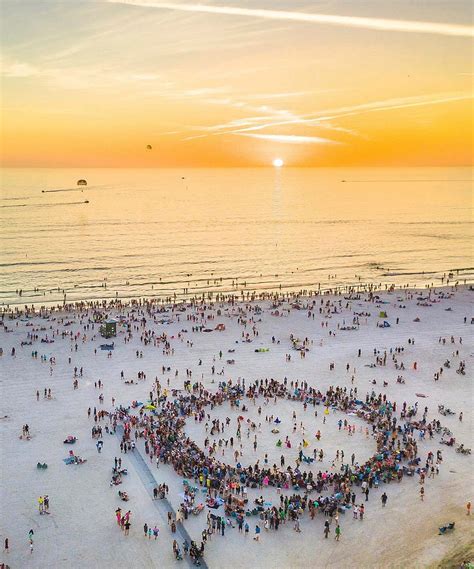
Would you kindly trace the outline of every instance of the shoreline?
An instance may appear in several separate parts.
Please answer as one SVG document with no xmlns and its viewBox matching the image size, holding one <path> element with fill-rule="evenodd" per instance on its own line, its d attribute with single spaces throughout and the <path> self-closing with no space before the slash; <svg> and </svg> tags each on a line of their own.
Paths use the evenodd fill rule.
<svg viewBox="0 0 474 569">
<path fill-rule="evenodd" d="M 290 300 L 304 301 L 324 296 L 334 296 L 382 293 L 411 292 L 446 290 L 473 290 L 474 280 L 467 283 L 465 279 L 461 285 L 458 280 L 455 284 L 424 285 L 416 286 L 408 284 L 400 285 L 380 283 L 376 285 L 369 283 L 362 283 L 358 285 L 342 285 L 335 287 L 322 288 L 313 290 L 305 289 L 293 292 L 280 290 L 248 291 L 240 290 L 240 294 L 231 292 L 214 294 L 210 293 L 190 297 L 177 293 L 171 297 L 164 297 L 160 295 L 139 297 L 111 297 L 89 300 L 80 300 L 60 303 L 56 301 L 49 303 L 38 303 L 23 304 L 19 301 L 14 304 L 0 305 L 0 313 L 3 319 L 5 315 L 12 317 L 27 315 L 32 316 L 53 312 L 68 312 L 93 308 L 109 310 L 130 308 L 140 306 L 160 306 L 164 308 L 170 308 L 180 306 L 193 306 L 199 303 L 239 303 L 273 301 L 284 302 Z"/>
<path fill-rule="evenodd" d="M 141 295 L 132 292 L 121 294 L 117 291 L 105 295 L 105 291 L 118 288 L 119 286 L 110 285 L 106 279 L 95 285 L 90 285 L 86 288 L 104 289 L 104 295 L 96 298 L 78 298 L 74 300 L 68 300 L 68 295 L 74 296 L 77 287 L 67 288 L 57 287 L 43 291 L 42 300 L 31 300 L 30 292 L 38 296 L 42 289 L 36 286 L 32 289 L 16 289 L 17 297 L 13 302 L 0 302 L 0 309 L 21 306 L 44 306 L 44 307 L 95 302 L 104 303 L 123 302 L 146 302 L 152 300 L 168 303 L 180 301 L 187 302 L 204 299 L 253 297 L 258 298 L 274 294 L 290 294 L 304 296 L 329 293 L 333 294 L 342 291 L 366 290 L 411 289 L 434 288 L 451 285 L 470 285 L 474 284 L 473 267 L 461 267 L 442 271 L 401 273 L 385 272 L 379 277 L 412 276 L 433 277 L 419 282 L 399 283 L 378 278 L 363 282 L 361 275 L 355 275 L 349 282 L 337 281 L 337 275 L 328 275 L 328 280 L 321 284 L 320 282 L 311 284 L 299 283 L 287 284 L 268 281 L 247 284 L 247 280 L 256 278 L 251 276 L 212 278 L 203 277 L 193 281 L 189 278 L 181 281 L 158 281 L 132 285 L 127 281 L 126 286 L 151 286 L 151 291 L 157 286 L 175 285 L 167 292 L 161 291 Z M 44 300 L 47 292 L 59 294 L 62 290 L 63 300 Z M 189 288 L 190 283 L 207 282 L 207 286 Z M 340 284 L 330 285 L 331 278 Z M 25 303 L 26 298 L 31 301 Z M 179 284 L 187 286 L 175 286 Z"/>
</svg>

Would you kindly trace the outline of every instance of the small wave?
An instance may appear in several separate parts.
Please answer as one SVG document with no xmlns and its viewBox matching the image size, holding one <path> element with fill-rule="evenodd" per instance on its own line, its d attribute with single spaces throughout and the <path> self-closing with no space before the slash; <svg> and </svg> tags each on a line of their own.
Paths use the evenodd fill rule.
<svg viewBox="0 0 474 569">
<path fill-rule="evenodd" d="M 341 182 L 352 183 L 429 183 L 431 182 L 436 183 L 445 182 L 443 183 L 464 182 L 472 182 L 471 179 L 412 179 L 394 179 L 382 180 L 384 179 L 376 180 L 341 180 Z"/>
<path fill-rule="evenodd" d="M 49 193 L 68 192 L 83 192 L 84 190 L 84 188 L 72 188 L 68 189 L 58 189 L 46 190 L 42 190 L 42 193 Z"/>
<path fill-rule="evenodd" d="M 0 201 L 22 201 L 31 199 L 31 196 L 25 196 L 23 197 L 17 197 L 1 198 Z"/>
<path fill-rule="evenodd" d="M 78 205 L 87 204 L 90 202 L 86 201 L 72 202 L 57 202 L 46 204 L 26 204 L 10 205 L 6 205 L 0 206 L 0 208 L 11 208 L 28 207 L 32 208 L 39 207 L 37 208 L 46 207 L 51 207 L 71 205 Z"/>
<path fill-rule="evenodd" d="M 469 225 L 474 223 L 474 221 L 413 221 L 409 222 L 393 221 L 388 222 L 388 224 L 401 225 Z"/>
</svg>

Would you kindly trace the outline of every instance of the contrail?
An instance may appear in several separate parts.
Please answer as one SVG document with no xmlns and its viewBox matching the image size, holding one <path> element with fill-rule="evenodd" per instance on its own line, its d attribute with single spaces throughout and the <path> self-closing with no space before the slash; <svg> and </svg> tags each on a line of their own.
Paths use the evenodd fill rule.
<svg viewBox="0 0 474 569">
<path fill-rule="evenodd" d="M 309 23 L 336 25 L 355 28 L 389 31 L 432 34 L 448 36 L 469 37 L 474 37 L 474 27 L 448 23 L 429 22 L 346 16 L 276 10 L 241 8 L 226 6 L 216 6 L 190 3 L 178 4 L 170 2 L 159 2 L 143 0 L 106 0 L 110 3 L 115 3 L 152 8 L 164 9 L 180 11 L 252 17 L 267 19 L 304 22 Z"/>
</svg>

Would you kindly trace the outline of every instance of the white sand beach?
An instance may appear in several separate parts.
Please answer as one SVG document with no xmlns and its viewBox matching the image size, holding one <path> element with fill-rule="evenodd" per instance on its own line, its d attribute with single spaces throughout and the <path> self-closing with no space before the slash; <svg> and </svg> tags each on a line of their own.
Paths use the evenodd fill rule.
<svg viewBox="0 0 474 569">
<path fill-rule="evenodd" d="M 153 499 L 153 487 L 165 483 L 169 488 L 168 500 L 175 513 L 182 503 L 183 480 L 170 465 L 151 462 L 140 439 L 132 452 L 120 453 L 120 434 L 103 433 L 103 451 L 98 453 L 91 427 L 108 425 L 108 418 L 96 423 L 87 408 L 112 412 L 116 406 L 129 407 L 133 401 L 146 402 L 157 377 L 164 389 L 182 389 L 187 378 L 217 392 L 219 382 L 270 379 L 305 382 L 324 393 L 331 386 L 357 390 L 357 397 L 364 401 L 373 391 L 396 403 L 398 418 L 403 405 L 418 406 L 418 420 L 427 406 L 427 421 L 438 420 L 453 433 L 455 447 L 440 445 L 441 433 L 416 439 L 422 468 L 429 452 L 443 451 L 438 473 L 424 481 L 425 497 L 421 501 L 419 475 L 371 488 L 367 501 L 358 486 L 356 503 L 365 503 L 364 520 L 354 520 L 351 511 L 340 515 L 341 541 L 334 540 L 334 520 L 329 539 L 324 539 L 324 517 L 319 511 L 312 521 L 307 511 L 301 518 L 299 534 L 290 522 L 266 532 L 257 515 L 248 517 L 250 535 L 239 534 L 237 527 L 226 526 L 225 536 L 214 535 L 206 543 L 204 561 L 209 568 L 225 567 L 266 569 L 287 568 L 417 568 L 435 566 L 446 554 L 472 540 L 472 517 L 466 516 L 466 503 L 473 498 L 472 456 L 455 452 L 458 443 L 472 447 L 472 292 L 466 287 L 437 289 L 403 290 L 358 295 L 317 296 L 282 302 L 223 303 L 146 310 L 144 306 L 104 310 L 87 309 L 12 318 L 5 312 L 0 333 L 0 381 L 1 539 L 9 538 L 9 552 L 1 552 L 0 560 L 14 569 L 70 567 L 105 568 L 119 567 L 164 568 L 192 565 L 188 556 L 176 562 L 172 548 L 173 538 L 182 543 L 182 531 L 172 534 L 168 525 L 166 501 Z M 353 454 L 360 465 L 376 453 L 376 442 L 365 430 L 368 423 L 339 410 L 324 414 L 324 406 L 304 408 L 301 402 L 259 399 L 256 405 L 245 401 L 249 411 L 233 410 L 228 402 L 205 410 L 212 419 L 231 420 L 223 438 L 234 437 L 239 414 L 260 425 L 247 436 L 247 427 L 242 427 L 242 466 L 263 462 L 267 452 L 269 464 L 280 464 L 280 456 L 294 466 L 299 442 L 308 440 L 307 454 L 324 449 L 324 459 L 305 466 L 305 470 L 336 472 L 342 463 L 333 464 L 337 451 L 343 450 L 346 464 Z M 205 424 L 189 417 L 184 431 L 202 448 L 220 437 L 206 432 Z M 105 340 L 99 334 L 99 323 L 93 323 L 94 311 L 119 319 L 116 337 Z M 184 527 L 190 538 L 200 543 L 208 508 L 184 521 Z M 260 495 L 274 506 L 281 501 L 275 487 L 248 490 L 249 504 Z M 131 529 L 127 537 L 117 525 L 114 511 L 119 507 L 131 511 Z M 120 486 L 109 485 L 115 456 L 128 471 Z M 232 449 L 217 445 L 216 459 L 235 465 Z M 143 524 L 160 528 L 158 540 L 144 538 Z M 69 450 L 88 460 L 83 464 L 64 464 Z M 38 497 L 49 495 L 49 514 L 39 515 Z M 291 335 L 306 343 L 305 357 L 292 346 Z M 438 527 L 454 521 L 456 530 L 438 536 Z M 276 448 L 276 440 L 288 436 L 293 448 Z M 356 428 L 352 436 L 337 423 L 346 419 Z M 259 543 L 252 539 L 256 522 L 263 528 Z M 439 404 L 456 412 L 446 417 L 438 413 Z M 31 439 L 19 439 L 24 425 L 28 423 Z M 118 491 L 126 491 L 131 499 L 126 504 L 119 499 Z M 74 446 L 62 443 L 69 434 L 78 438 Z M 169 348 L 154 341 L 165 333 Z M 99 345 L 114 342 L 113 351 L 101 350 Z M 155 333 L 148 345 L 143 342 L 146 331 Z M 32 553 L 27 535 L 31 528 L 34 532 Z M 204 326 L 213 332 L 193 331 L 195 326 Z M 385 491 L 389 500 L 382 508 L 381 496 Z M 280 420 L 276 434 L 274 420 L 266 421 L 271 416 Z M 206 501 L 199 489 L 196 503 Z M 75 366 L 78 373 L 76 390 L 73 386 Z M 293 413 L 296 413 L 297 431 L 293 431 Z M 47 469 L 37 469 L 37 463 L 47 463 Z M 44 397 L 44 389 L 51 389 L 51 398 Z M 146 379 L 138 379 L 137 372 L 144 372 Z M 386 364 L 376 362 L 386 354 Z M 438 382 L 433 375 L 443 369 Z M 293 491 L 282 489 L 283 497 Z"/>
</svg>

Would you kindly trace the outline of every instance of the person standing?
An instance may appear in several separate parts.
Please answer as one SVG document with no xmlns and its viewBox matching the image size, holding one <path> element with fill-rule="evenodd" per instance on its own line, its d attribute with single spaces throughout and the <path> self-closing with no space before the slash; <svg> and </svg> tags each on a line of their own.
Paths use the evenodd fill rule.
<svg viewBox="0 0 474 569">
<path fill-rule="evenodd" d="M 30 548 L 30 554 L 34 553 L 33 552 L 33 539 L 34 533 L 33 529 L 30 529 L 28 536 Z"/>
<path fill-rule="evenodd" d="M 384 492 L 381 497 L 382 505 L 382 507 L 386 507 L 385 506 L 387 502 L 388 498 L 385 492 Z"/>
<path fill-rule="evenodd" d="M 255 533 L 254 540 L 258 542 L 259 542 L 261 530 L 258 524 L 257 524 L 255 528 Z"/>
<path fill-rule="evenodd" d="M 7 538 L 5 538 L 4 545 L 4 551 L 5 553 L 9 553 L 9 539 Z"/>
<path fill-rule="evenodd" d="M 341 533 L 340 525 L 338 523 L 335 529 L 335 540 L 338 541 L 339 541 Z"/>
<path fill-rule="evenodd" d="M 466 505 L 466 515 L 471 515 L 471 501 L 468 501 Z"/>
</svg>

